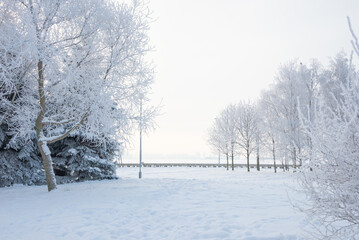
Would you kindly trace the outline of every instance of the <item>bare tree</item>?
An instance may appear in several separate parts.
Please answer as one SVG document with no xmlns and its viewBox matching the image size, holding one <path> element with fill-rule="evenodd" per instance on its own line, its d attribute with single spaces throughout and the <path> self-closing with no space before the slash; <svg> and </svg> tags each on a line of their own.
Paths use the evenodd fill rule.
<svg viewBox="0 0 359 240">
<path fill-rule="evenodd" d="M 226 107 L 215 120 L 215 121 L 209 133 L 209 137 L 208 141 L 210 145 L 211 145 L 213 149 L 219 149 L 222 153 L 226 155 L 227 163 L 227 170 L 229 170 L 229 156 L 231 156 L 232 164 L 232 170 L 234 170 L 234 157 L 237 152 L 236 146 L 237 137 L 238 137 L 236 128 L 235 123 L 236 125 L 236 109 L 235 105 L 231 104 Z"/>
<path fill-rule="evenodd" d="M 209 131 L 208 136 L 208 142 L 212 149 L 217 153 L 217 152 L 222 153 L 226 155 L 227 165 L 226 163 L 227 171 L 229 167 L 228 160 L 229 150 L 228 145 L 224 137 L 223 127 L 223 123 L 222 120 L 224 119 L 216 118 L 215 119 L 215 120 Z"/>
<path fill-rule="evenodd" d="M 276 174 L 277 170 L 277 149 L 276 144 L 279 137 L 280 131 L 276 125 L 278 122 L 276 116 L 276 108 L 272 106 L 272 102 L 271 98 L 272 96 L 270 91 L 267 91 L 262 94 L 259 105 L 260 107 L 259 113 L 260 112 L 262 117 L 261 126 L 263 130 L 264 134 L 264 141 L 262 141 L 263 145 L 272 153 L 273 162 L 274 166 L 274 171 Z"/>
<path fill-rule="evenodd" d="M 238 137 L 236 142 L 244 151 L 246 156 L 247 162 L 247 170 L 249 173 L 250 169 L 249 162 L 250 156 L 252 152 L 256 147 L 256 142 L 259 143 L 258 134 L 258 119 L 256 110 L 255 105 L 249 102 L 245 103 L 246 102 L 242 102 L 237 105 L 236 109 L 237 113 L 236 122 L 236 129 L 238 132 Z"/>
<path fill-rule="evenodd" d="M 236 116 L 237 118 L 236 111 L 236 106 L 232 104 L 230 104 L 221 114 L 224 120 L 225 125 L 224 126 L 226 134 L 226 139 L 228 139 L 228 143 L 230 147 L 232 172 L 234 169 L 234 157 L 237 152 L 237 148 L 236 147 L 237 145 L 238 133 L 236 125 Z"/>
</svg>

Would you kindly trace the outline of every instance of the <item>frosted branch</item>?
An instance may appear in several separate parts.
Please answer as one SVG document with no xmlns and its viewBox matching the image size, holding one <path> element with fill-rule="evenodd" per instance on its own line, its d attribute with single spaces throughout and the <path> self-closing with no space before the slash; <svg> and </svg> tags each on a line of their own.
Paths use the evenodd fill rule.
<svg viewBox="0 0 359 240">
<path fill-rule="evenodd" d="M 43 125 L 61 125 L 69 123 L 74 121 L 76 119 L 74 118 L 70 119 L 61 121 L 53 121 L 45 119 L 42 122 Z"/>
<path fill-rule="evenodd" d="M 78 123 L 76 123 L 73 127 L 63 134 L 61 135 L 43 138 L 40 139 L 40 141 L 45 141 L 49 143 L 53 143 L 63 139 L 67 137 L 69 135 L 75 130 L 82 125 L 88 116 L 89 115 L 89 111 L 87 112 L 86 112 Z"/>
<path fill-rule="evenodd" d="M 349 16 L 347 16 L 347 18 L 349 29 L 354 40 L 355 41 L 351 40 L 351 45 L 352 43 L 353 48 L 358 56 L 359 56 L 359 46 L 358 39 L 354 32 L 352 28 L 351 22 Z"/>
</svg>

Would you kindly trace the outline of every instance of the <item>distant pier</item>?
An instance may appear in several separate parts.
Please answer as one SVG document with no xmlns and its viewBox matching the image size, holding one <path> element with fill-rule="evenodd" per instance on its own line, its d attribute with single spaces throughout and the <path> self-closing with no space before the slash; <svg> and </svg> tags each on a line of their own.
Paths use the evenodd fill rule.
<svg viewBox="0 0 359 240">
<path fill-rule="evenodd" d="M 202 163 L 142 163 L 142 166 L 145 167 L 192 167 L 213 168 L 219 168 L 218 164 Z M 122 164 L 118 164 L 118 167 L 139 167 L 139 163 L 120 163 Z M 262 164 L 261 163 L 260 168 L 268 168 L 266 169 L 274 168 L 274 164 Z M 247 168 L 247 164 L 234 164 L 235 169 L 236 168 Z M 255 168 L 258 166 L 255 164 L 249 164 L 250 168 Z M 277 165 L 277 168 L 283 169 L 286 166 L 281 165 Z M 220 167 L 226 168 L 227 164 L 220 164 Z M 231 166 L 233 165 L 229 164 L 229 168 L 233 167 Z"/>
</svg>

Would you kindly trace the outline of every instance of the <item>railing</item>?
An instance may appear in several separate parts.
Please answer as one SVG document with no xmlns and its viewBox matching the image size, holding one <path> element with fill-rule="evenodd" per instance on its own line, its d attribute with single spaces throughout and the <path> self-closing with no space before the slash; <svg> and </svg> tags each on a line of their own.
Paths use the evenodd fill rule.
<svg viewBox="0 0 359 240">
<path fill-rule="evenodd" d="M 217 165 L 219 164 L 196 163 L 191 163 L 193 164 L 185 163 L 142 163 L 143 168 L 144 167 L 202 167 L 204 168 L 211 167 L 215 168 L 219 166 Z M 139 167 L 139 163 L 120 163 L 122 164 L 118 164 L 118 167 Z M 262 164 L 261 163 L 260 168 L 274 168 L 274 164 Z M 235 169 L 236 168 L 247 168 L 247 164 L 234 164 Z M 255 168 L 258 166 L 255 164 L 249 164 L 250 168 Z M 281 165 L 277 165 L 277 168 L 284 169 L 282 168 L 286 166 Z M 226 167 L 226 164 L 220 164 L 220 167 Z M 233 167 L 231 166 L 233 165 L 229 164 L 229 168 Z"/>
</svg>

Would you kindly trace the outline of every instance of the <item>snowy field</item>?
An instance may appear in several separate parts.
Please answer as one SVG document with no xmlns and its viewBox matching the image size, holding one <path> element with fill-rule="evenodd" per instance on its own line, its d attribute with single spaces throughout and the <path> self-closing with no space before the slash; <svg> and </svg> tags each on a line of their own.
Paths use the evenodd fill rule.
<svg viewBox="0 0 359 240">
<path fill-rule="evenodd" d="M 306 239 L 303 235 L 307 224 L 303 215 L 292 208 L 287 196 L 298 200 L 303 197 L 289 189 L 295 184 L 292 173 L 253 172 L 249 173 L 238 169 L 228 172 L 223 168 L 143 168 L 143 179 L 138 180 L 138 168 L 122 168 L 117 171 L 121 179 L 112 181 L 100 181 L 60 185 L 57 190 L 48 193 L 45 186 L 17 186 L 0 189 L 0 240 L 25 240 L 29 239 L 40 240 L 62 239 L 77 240 L 104 240 L 108 239 L 129 240 L 134 239 L 138 240 L 147 239 L 155 240 L 166 239 L 194 240 L 207 239 L 260 240 L 283 240 Z"/>
</svg>

